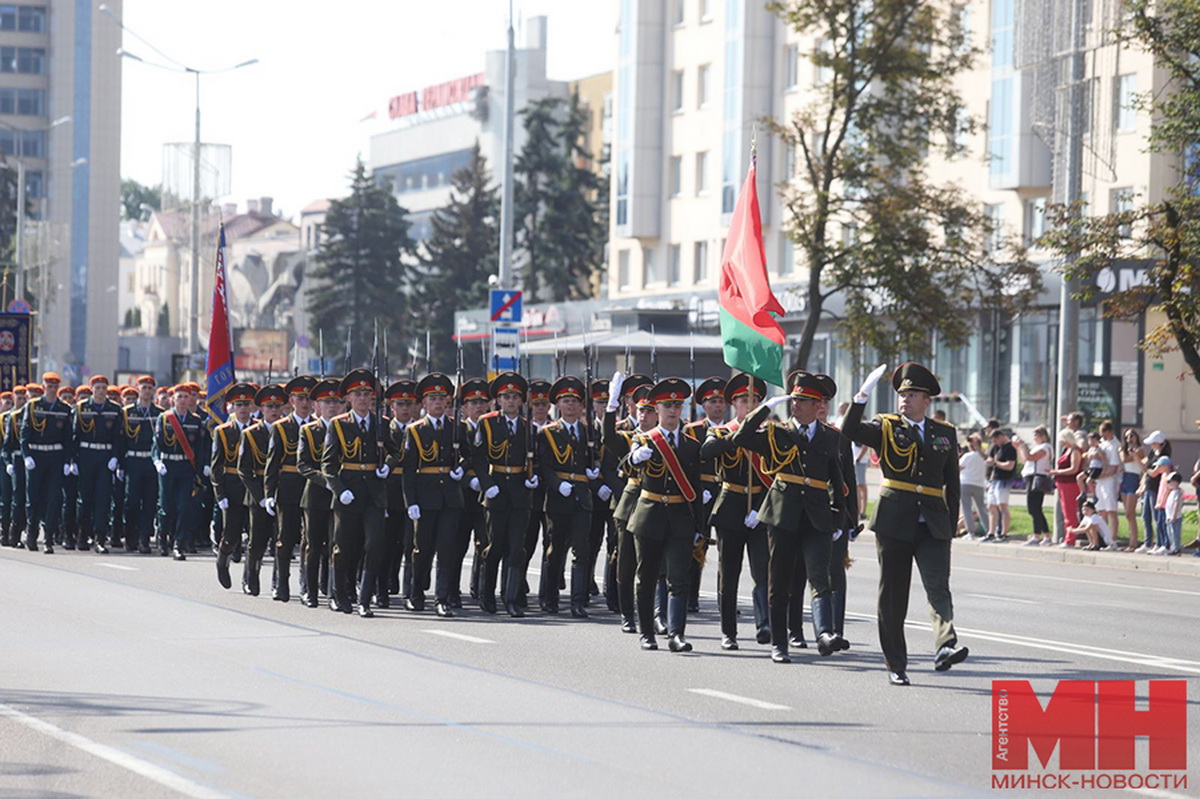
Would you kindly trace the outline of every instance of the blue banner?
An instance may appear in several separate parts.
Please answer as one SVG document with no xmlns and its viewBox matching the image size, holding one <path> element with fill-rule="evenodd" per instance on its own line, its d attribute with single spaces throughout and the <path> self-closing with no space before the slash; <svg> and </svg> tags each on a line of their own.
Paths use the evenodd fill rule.
<svg viewBox="0 0 1200 799">
<path fill-rule="evenodd" d="M 14 385 L 25 385 L 31 382 L 32 326 L 32 318 L 29 314 L 11 313 L 0 313 L 0 390 L 12 390 Z"/>
</svg>

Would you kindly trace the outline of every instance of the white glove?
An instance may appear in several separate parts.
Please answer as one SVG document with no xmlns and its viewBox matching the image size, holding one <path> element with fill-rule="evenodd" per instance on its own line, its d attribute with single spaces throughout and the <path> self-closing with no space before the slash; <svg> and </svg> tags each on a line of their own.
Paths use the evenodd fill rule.
<svg viewBox="0 0 1200 799">
<path fill-rule="evenodd" d="M 832 537 L 832 541 L 836 542 L 843 535 L 844 531 L 840 529 L 836 529 L 833 533 Z"/>
<path fill-rule="evenodd" d="M 24 461 L 25 467 L 27 471 L 33 471 L 36 467 L 36 462 L 32 456 L 25 456 Z"/>
<path fill-rule="evenodd" d="M 160 460 L 154 461 L 155 468 L 159 475 L 164 476 L 167 474 L 167 468 L 164 462 Z"/>
<path fill-rule="evenodd" d="M 116 477 L 118 481 L 123 481 L 125 477 L 124 469 L 117 468 L 115 472 Z"/>
<path fill-rule="evenodd" d="M 744 525 L 748 528 L 752 529 L 758 526 L 758 515 L 756 510 L 751 510 L 745 518 Z"/>
<path fill-rule="evenodd" d="M 633 451 L 631 458 L 632 464 L 637 465 L 643 463 L 651 458 L 653 455 L 654 449 L 647 445 L 642 445 Z"/>
<path fill-rule="evenodd" d="M 585 474 L 589 480 L 594 480 L 598 478 L 600 474 L 600 470 L 598 467 L 596 468 L 585 469 Z"/>
<path fill-rule="evenodd" d="M 273 497 L 265 497 L 262 504 L 267 513 L 272 516 L 276 516 L 276 499 Z"/>
<path fill-rule="evenodd" d="M 864 404 L 867 400 L 877 384 L 887 370 L 887 364 L 881 364 L 868 375 L 868 376 L 853 399 L 857 404 Z"/>
<path fill-rule="evenodd" d="M 606 502 L 612 497 L 612 489 L 607 485 L 603 485 L 597 490 L 597 495 L 600 500 Z"/>
<path fill-rule="evenodd" d="M 704 489 L 702 493 L 702 504 L 706 505 L 712 501 L 713 497 L 711 493 L 708 489 Z"/>
<path fill-rule="evenodd" d="M 80 475 L 79 467 L 77 462 L 71 462 L 71 473 L 76 476 Z"/>
<path fill-rule="evenodd" d="M 772 409 L 791 400 L 791 394 L 782 394 L 769 399 L 764 403 L 768 409 Z"/>
<path fill-rule="evenodd" d="M 107 466 L 108 470 L 112 472 L 116 472 L 118 468 L 118 461 L 116 457 L 111 457 L 108 462 Z"/>
<path fill-rule="evenodd" d="M 697 546 L 701 544 L 705 540 L 705 536 L 701 533 L 697 532 L 694 536 L 693 547 Z"/>
<path fill-rule="evenodd" d="M 218 508 L 222 511 L 228 510 L 229 506 L 229 502 L 228 498 L 223 498 L 218 501 Z"/>
<path fill-rule="evenodd" d="M 460 467 L 455 467 L 449 474 L 450 478 L 456 482 L 461 481 L 464 475 L 463 469 Z"/>
<path fill-rule="evenodd" d="M 63 472 L 64 476 L 70 476 L 72 473 L 72 465 L 69 463 L 64 463 L 63 468 Z"/>
<path fill-rule="evenodd" d="M 535 474 L 534 476 L 524 481 L 525 488 L 532 490 L 537 488 L 539 484 L 539 477 Z"/>
<path fill-rule="evenodd" d="M 558 489 L 560 494 L 564 497 L 570 497 L 574 488 L 569 481 L 561 481 Z"/>
<path fill-rule="evenodd" d="M 347 489 L 342 492 L 339 497 L 339 501 L 344 505 L 348 505 L 353 503 L 355 499 L 353 492 Z"/>
<path fill-rule="evenodd" d="M 6 465 L 6 471 L 9 476 L 15 475 L 15 465 L 10 463 Z"/>
<path fill-rule="evenodd" d="M 609 398 L 606 408 L 608 412 L 616 412 L 620 406 L 621 389 L 623 384 L 623 373 L 619 370 L 614 373 L 609 385 Z"/>
<path fill-rule="evenodd" d="M 204 465 L 203 469 L 203 473 L 204 477 L 211 477 L 211 465 Z"/>
<path fill-rule="evenodd" d="M 485 499 L 491 500 L 498 496 L 500 492 L 499 486 L 492 484 L 484 493 Z"/>
<path fill-rule="evenodd" d="M 409 518 L 414 521 L 419 520 L 421 516 L 420 507 L 417 505 L 412 505 L 407 508 L 407 513 Z"/>
<path fill-rule="evenodd" d="M 375 470 L 375 474 L 382 479 L 386 479 L 390 473 L 390 467 L 385 463 Z"/>
<path fill-rule="evenodd" d="M 481 490 L 481 485 L 478 477 L 472 477 L 469 482 L 469 486 L 472 491 L 477 492 Z"/>
<path fill-rule="evenodd" d="M 384 511 L 384 518 L 387 519 L 390 517 L 389 514 L 389 512 L 386 508 Z"/>
</svg>

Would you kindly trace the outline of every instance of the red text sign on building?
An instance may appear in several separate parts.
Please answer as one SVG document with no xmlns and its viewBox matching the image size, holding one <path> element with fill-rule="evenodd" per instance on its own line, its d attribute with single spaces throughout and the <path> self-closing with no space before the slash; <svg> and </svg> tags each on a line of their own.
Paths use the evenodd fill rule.
<svg viewBox="0 0 1200 799">
<path fill-rule="evenodd" d="M 1130 770 L 1140 767 L 1135 762 L 1135 743 L 1138 736 L 1149 739 L 1149 763 L 1139 765 L 1155 770 L 1187 770 L 1187 683 L 1183 680 L 1149 680 L 1149 703 L 1144 711 L 1136 708 L 1135 681 L 1060 681 L 1044 708 L 1027 680 L 993 681 L 993 734 L 992 757 L 994 770 L 1023 770 L 1029 768 L 1030 746 L 1038 757 L 1041 767 L 1046 768 L 1056 747 L 1059 753 L 1059 770 Z"/>
<path fill-rule="evenodd" d="M 389 101 L 389 117 L 393 119 L 444 106 L 465 102 L 470 99 L 472 90 L 483 85 L 484 79 L 483 72 L 426 87 L 418 93 L 414 91 L 392 97 Z"/>
</svg>

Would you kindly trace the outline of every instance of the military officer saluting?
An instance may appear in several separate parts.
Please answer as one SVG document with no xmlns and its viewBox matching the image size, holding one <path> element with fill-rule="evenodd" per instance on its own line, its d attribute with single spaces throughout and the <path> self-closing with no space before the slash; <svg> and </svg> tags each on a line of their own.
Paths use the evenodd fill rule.
<svg viewBox="0 0 1200 799">
<path fill-rule="evenodd" d="M 44 519 L 45 527 L 45 553 L 53 553 L 53 545 L 60 531 L 63 506 L 63 478 L 70 468 L 68 457 L 72 439 L 71 409 L 57 398 L 57 389 L 60 382 L 56 374 L 48 372 L 43 375 L 44 382 L 54 387 L 54 393 L 47 395 L 48 390 L 37 384 L 27 386 L 31 397 L 21 419 L 20 442 L 26 472 L 27 492 L 26 516 L 27 520 L 26 548 L 32 552 L 37 551 L 38 536 Z"/>
<path fill-rule="evenodd" d="M 936 377 L 926 368 L 910 361 L 897 368 L 891 382 L 898 395 L 898 414 L 879 414 L 870 423 L 862 420 L 866 402 L 887 366 L 878 367 L 865 381 L 842 422 L 842 432 L 848 439 L 876 450 L 883 475 L 881 491 L 872 522 L 880 566 L 878 621 L 880 641 L 892 685 L 909 685 L 904 624 L 908 606 L 913 560 L 917 562 L 930 608 L 936 650 L 935 670 L 944 671 L 968 657 L 968 647 L 959 647 L 953 621 L 953 606 L 949 583 L 951 543 L 955 530 L 960 497 L 957 438 L 953 426 L 926 417 L 932 398 L 942 392 Z"/>
<path fill-rule="evenodd" d="M 250 416 L 256 393 L 251 384 L 239 383 L 230 387 L 224 397 L 232 412 L 228 421 L 214 428 L 210 475 L 217 506 L 222 516 L 222 535 L 218 547 L 216 567 L 219 582 L 226 590 L 232 585 L 228 562 L 248 529 L 249 510 L 246 500 L 246 491 L 238 472 L 239 447 L 243 433 L 252 423 Z"/>
<path fill-rule="evenodd" d="M 283 387 L 293 411 L 271 425 L 270 442 L 264 476 L 264 490 L 268 504 L 274 509 L 278 525 L 275 555 L 276 581 L 272 596 L 277 601 L 286 602 L 290 600 L 290 567 L 296 548 L 300 544 L 302 525 L 301 497 L 306 482 L 299 472 L 297 461 L 297 451 L 301 427 L 311 421 L 312 407 L 309 393 L 316 384 L 316 378 L 306 375 L 295 376 Z"/>
<path fill-rule="evenodd" d="M 332 531 L 332 507 L 334 499 L 321 468 L 321 461 L 329 427 L 333 418 L 343 412 L 344 405 L 340 392 L 340 379 L 322 378 L 309 393 L 316 406 L 319 417 L 301 428 L 297 454 L 297 465 L 300 473 L 306 482 L 301 498 L 305 519 L 302 548 L 305 573 L 306 594 L 302 598 L 306 607 L 318 608 L 322 564 L 328 565 L 330 540 Z"/>
<path fill-rule="evenodd" d="M 120 464 L 119 441 L 118 437 L 122 408 L 108 397 L 108 379 L 103 375 L 93 375 L 88 382 L 93 392 L 90 399 L 80 399 L 75 409 L 75 437 L 79 475 L 78 518 L 81 529 L 92 529 L 96 552 L 107 553 L 113 484 L 112 479 Z M 79 544 L 86 548 L 86 538 L 81 534 Z"/>
<path fill-rule="evenodd" d="M 138 551 L 143 554 L 150 554 L 150 543 L 158 508 L 159 482 L 153 462 L 153 451 L 157 420 L 164 410 L 153 402 L 155 394 L 155 379 L 149 375 L 142 375 L 137 380 L 137 399 L 122 408 L 120 436 L 121 460 L 125 478 L 125 530 L 127 550 L 136 538 Z"/>
<path fill-rule="evenodd" d="M 825 657 L 837 650 L 833 628 L 829 563 L 835 524 L 834 508 L 844 506 L 844 488 L 839 457 L 839 436 L 817 421 L 818 405 L 823 397 L 819 381 L 808 372 L 798 371 L 788 376 L 789 394 L 776 397 L 749 414 L 732 439 L 736 445 L 754 451 L 768 460 L 766 471 L 774 478 L 758 517 L 768 526 L 768 593 L 772 639 L 772 661 L 788 664 L 788 621 L 790 600 L 799 560 L 804 564 L 812 589 L 813 622 L 819 653 Z M 773 406 L 790 401 L 791 415 L 787 423 L 764 422 Z"/>
</svg>

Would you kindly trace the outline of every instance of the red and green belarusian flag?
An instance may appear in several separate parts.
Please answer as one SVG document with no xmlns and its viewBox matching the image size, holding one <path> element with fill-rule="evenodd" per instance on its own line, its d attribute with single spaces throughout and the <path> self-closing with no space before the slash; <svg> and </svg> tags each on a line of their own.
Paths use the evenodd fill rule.
<svg viewBox="0 0 1200 799">
<path fill-rule="evenodd" d="M 725 362 L 735 369 L 746 372 L 779 386 L 783 385 L 783 354 L 785 343 L 784 331 L 776 317 L 786 313 L 769 286 L 756 189 L 756 168 L 752 164 L 737 201 L 732 217 L 722 261 L 719 289 L 720 319 Z"/>
</svg>

